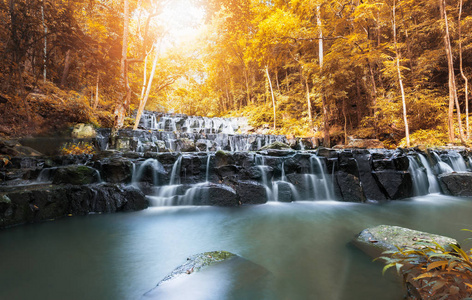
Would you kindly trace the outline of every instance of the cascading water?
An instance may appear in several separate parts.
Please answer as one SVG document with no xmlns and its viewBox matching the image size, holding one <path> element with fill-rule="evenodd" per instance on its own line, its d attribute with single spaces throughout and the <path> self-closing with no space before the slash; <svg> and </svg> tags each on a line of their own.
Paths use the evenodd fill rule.
<svg viewBox="0 0 472 300">
<path fill-rule="evenodd" d="M 435 169 L 436 168 L 438 174 L 445 174 L 454 172 L 453 168 L 446 163 L 442 161 L 438 154 L 434 152 L 432 152 L 437 162 Z"/>
<path fill-rule="evenodd" d="M 139 165 L 138 168 L 134 163 L 133 165 L 133 169 L 132 180 L 133 184 L 137 185 L 141 180 L 146 172 L 150 172 L 154 186 L 158 186 L 159 184 L 159 173 L 165 173 L 165 170 L 161 163 L 156 159 L 152 158 L 149 158 Z"/>
<path fill-rule="evenodd" d="M 439 193 L 440 191 L 440 187 L 436 177 L 433 172 L 430 166 L 428 161 L 424 155 L 418 152 L 418 156 L 420 160 L 424 167 L 425 167 L 428 180 L 428 186 L 429 184 L 428 191 L 430 193 Z"/>
<path fill-rule="evenodd" d="M 450 161 L 452 168 L 455 172 L 466 172 L 467 170 L 466 164 L 461 154 L 456 151 L 451 151 L 448 153 L 448 157 Z"/>
<path fill-rule="evenodd" d="M 408 157 L 409 163 L 409 167 L 408 169 L 411 175 L 413 183 L 414 192 L 415 196 L 425 195 L 428 194 L 429 190 L 429 182 L 428 177 L 426 173 L 426 169 L 418 163 L 414 156 L 410 155 Z"/>
<path fill-rule="evenodd" d="M 310 199 L 319 200 L 333 200 L 333 188 L 332 184 L 326 175 L 325 167 L 318 156 L 312 154 L 310 157 L 310 174 L 306 174 L 307 186 L 311 186 L 313 193 L 307 200 L 312 200 Z"/>
</svg>

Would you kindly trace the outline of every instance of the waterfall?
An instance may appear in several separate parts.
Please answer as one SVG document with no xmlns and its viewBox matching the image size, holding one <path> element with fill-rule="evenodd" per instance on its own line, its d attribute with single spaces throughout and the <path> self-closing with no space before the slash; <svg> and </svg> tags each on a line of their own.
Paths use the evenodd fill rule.
<svg viewBox="0 0 472 300">
<path fill-rule="evenodd" d="M 434 156 L 437 161 L 436 170 L 437 168 L 437 173 L 440 174 L 450 173 L 454 172 L 453 168 L 446 163 L 442 161 L 438 154 L 434 152 L 432 152 Z"/>
<path fill-rule="evenodd" d="M 308 180 L 310 180 L 313 191 L 313 200 L 333 200 L 333 187 L 331 183 L 326 175 L 325 166 L 321 161 L 319 157 L 314 154 L 310 156 L 310 174 L 306 175 Z"/>
<path fill-rule="evenodd" d="M 425 168 L 422 167 L 417 161 L 414 157 L 409 155 L 408 157 L 409 163 L 409 167 L 408 169 L 411 175 L 413 184 L 414 194 L 416 196 L 424 195 L 428 194 L 429 188 L 429 183 Z"/>
<path fill-rule="evenodd" d="M 206 165 L 205 178 L 205 182 L 209 182 L 209 173 L 210 165 L 211 155 L 212 154 L 208 153 Z"/>
<path fill-rule="evenodd" d="M 467 170 L 466 164 L 461 154 L 456 151 L 451 151 L 448 153 L 448 157 L 452 166 L 452 169 L 456 172 L 466 172 Z"/>
<path fill-rule="evenodd" d="M 428 180 L 429 187 L 428 190 L 429 193 L 439 193 L 440 189 L 439 184 L 436 177 L 431 168 L 428 161 L 424 155 L 420 153 L 418 153 L 418 157 L 419 157 L 421 162 L 425 168 Z"/>
<path fill-rule="evenodd" d="M 272 201 L 275 200 L 274 197 L 272 189 L 273 187 L 272 181 L 269 185 L 269 181 L 267 177 L 267 170 L 269 167 L 265 165 L 265 157 L 256 154 L 255 161 L 257 167 L 260 171 L 263 185 L 266 190 L 267 197 L 268 201 Z"/>
<path fill-rule="evenodd" d="M 159 184 L 159 173 L 163 173 L 165 172 L 164 168 L 160 162 L 156 159 L 152 158 L 149 158 L 137 167 L 133 164 L 133 169 L 132 180 L 133 184 L 137 184 L 143 177 L 146 170 L 150 170 L 151 171 L 151 175 L 153 182 L 152 182 L 155 187 Z"/>
</svg>

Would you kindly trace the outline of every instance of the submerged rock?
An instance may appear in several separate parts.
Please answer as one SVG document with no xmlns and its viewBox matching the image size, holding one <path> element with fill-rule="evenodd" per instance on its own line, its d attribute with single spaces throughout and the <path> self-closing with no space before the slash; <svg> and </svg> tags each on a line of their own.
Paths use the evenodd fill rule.
<svg viewBox="0 0 472 300">
<path fill-rule="evenodd" d="M 447 174 L 442 174 L 438 176 L 439 181 L 442 189 L 444 193 L 449 194 L 455 196 L 472 196 L 472 173 L 451 173 Z"/>
<path fill-rule="evenodd" d="M 186 262 L 175 269 L 157 284 L 157 286 L 143 295 L 142 299 L 162 299 L 171 300 L 175 299 L 212 300 L 228 299 L 230 295 L 236 299 L 263 299 L 262 291 L 270 278 L 270 274 L 268 270 L 261 266 L 232 253 L 224 251 L 213 251 L 198 254 L 188 257 Z"/>
<path fill-rule="evenodd" d="M 423 246 L 416 244 L 420 241 L 434 241 L 447 249 L 451 250 L 450 244 L 458 245 L 457 240 L 447 237 L 396 226 L 384 225 L 380 225 L 378 226 L 365 229 L 358 234 L 353 240 L 353 244 L 373 258 L 379 257 L 384 251 L 396 251 L 397 247 L 418 249 Z"/>
</svg>

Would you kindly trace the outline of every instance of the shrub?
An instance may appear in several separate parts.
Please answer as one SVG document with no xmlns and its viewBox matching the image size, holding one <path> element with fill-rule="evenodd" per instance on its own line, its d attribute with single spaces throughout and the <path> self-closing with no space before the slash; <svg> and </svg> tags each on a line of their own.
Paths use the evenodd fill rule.
<svg viewBox="0 0 472 300">
<path fill-rule="evenodd" d="M 78 143 L 67 143 L 62 146 L 60 150 L 61 154 L 64 155 L 73 155 L 90 154 L 94 154 L 95 152 L 94 147 L 91 143 L 85 142 L 80 142 Z"/>
</svg>

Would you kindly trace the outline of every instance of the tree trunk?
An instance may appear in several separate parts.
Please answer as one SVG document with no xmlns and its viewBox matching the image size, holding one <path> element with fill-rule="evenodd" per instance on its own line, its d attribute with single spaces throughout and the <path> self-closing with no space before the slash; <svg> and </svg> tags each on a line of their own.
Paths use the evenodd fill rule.
<svg viewBox="0 0 472 300">
<path fill-rule="evenodd" d="M 66 84 L 68 75 L 69 74 L 71 62 L 70 55 L 71 50 L 69 48 L 66 52 L 66 54 L 64 64 L 64 68 L 61 80 L 61 84 L 60 85 L 64 88 Z"/>
<path fill-rule="evenodd" d="M 266 74 L 269 84 L 272 99 L 273 109 L 273 117 L 274 119 L 273 124 L 273 128 L 275 131 L 276 127 L 276 107 L 275 98 L 271 81 L 269 73 L 268 65 L 266 65 L 265 71 L 266 69 Z"/>
<path fill-rule="evenodd" d="M 397 47 L 396 26 L 396 1 L 394 0 L 393 3 L 393 22 L 392 20 L 393 27 L 394 45 L 396 57 L 396 60 L 397 72 L 402 98 L 403 115 L 405 130 L 406 139 L 406 143 L 407 147 L 410 147 L 410 143 L 409 130 L 407 116 L 406 102 L 403 84 L 401 75 L 400 64 L 400 55 Z"/>
<path fill-rule="evenodd" d="M 360 77 L 356 76 L 356 103 L 357 109 L 356 108 L 357 123 L 359 127 L 362 118 L 361 113 L 361 94 L 359 78 Z"/>
<path fill-rule="evenodd" d="M 467 141 L 470 137 L 469 116 L 469 110 L 468 89 L 468 80 L 463 71 L 462 47 L 462 43 L 461 24 L 461 16 L 462 12 L 463 0 L 460 0 L 460 6 L 458 19 L 459 43 L 459 51 L 460 71 L 461 75 L 465 82 L 465 100 L 466 128 L 466 137 Z"/>
<path fill-rule="evenodd" d="M 111 146 L 115 148 L 115 141 L 118 129 L 124 126 L 124 120 L 126 112 L 126 107 L 125 103 L 129 99 L 130 93 L 127 77 L 126 75 L 127 71 L 127 62 L 126 64 L 127 56 L 128 41 L 129 29 L 129 0 L 124 0 L 124 13 L 122 47 L 122 53 L 120 69 L 120 75 L 119 90 L 123 92 L 117 95 L 117 100 L 115 104 L 114 119 L 114 123 L 111 134 Z"/>
<path fill-rule="evenodd" d="M 459 131 L 461 142 L 465 143 L 463 130 L 462 125 L 460 109 L 459 102 L 458 104 L 457 90 L 455 82 L 454 70 L 451 44 L 448 23 L 446 8 L 446 0 L 440 0 L 440 10 L 442 14 L 441 18 L 444 18 L 445 28 L 444 40 L 446 53 L 448 62 L 448 70 L 449 78 L 448 82 L 449 86 L 449 100 L 448 121 L 449 137 L 451 144 L 454 140 L 453 110 L 455 103 L 458 121 Z"/>
<path fill-rule="evenodd" d="M 318 44 L 319 52 L 319 57 L 320 75 L 324 74 L 323 73 L 323 63 L 324 57 L 323 40 L 323 36 L 321 16 L 321 8 L 319 4 L 316 8 L 317 20 L 317 24 L 319 32 Z M 323 146 L 327 147 L 331 146 L 330 145 L 329 122 L 328 107 L 326 98 L 322 90 L 322 99 L 323 121 L 323 127 L 324 137 Z"/>
<path fill-rule="evenodd" d="M 348 141 L 347 140 L 347 123 L 346 106 L 346 100 L 344 97 L 342 101 L 342 106 L 344 121 L 344 145 L 347 145 Z"/>
<path fill-rule="evenodd" d="M 307 103 L 307 109 L 310 126 L 310 128 L 313 124 L 312 112 L 312 108 L 310 96 L 310 92 L 307 78 L 304 76 L 303 71 L 301 65 L 300 66 L 300 73 L 303 80 L 305 84 L 306 95 Z"/>
<path fill-rule="evenodd" d="M 47 75 L 47 27 L 45 24 L 44 5 L 44 1 L 43 4 L 41 7 L 42 20 L 42 24 L 44 29 L 44 34 L 45 34 L 44 38 L 43 61 L 43 82 L 46 83 Z"/>
<path fill-rule="evenodd" d="M 156 47 L 156 51 L 151 72 L 147 86 L 146 91 L 144 98 L 141 98 L 133 130 L 137 130 L 138 125 L 149 96 L 152 85 L 152 83 L 156 68 L 159 55 L 159 47 Z M 145 77 L 146 79 L 146 75 L 144 75 Z"/>
<path fill-rule="evenodd" d="M 96 85 L 95 100 L 93 106 L 93 110 L 96 110 L 98 106 L 99 102 L 99 79 L 100 77 L 98 71 L 97 74 Z"/>
<path fill-rule="evenodd" d="M 369 60 L 368 63 L 370 74 L 372 84 L 373 92 L 372 103 L 374 118 L 374 129 L 376 137 L 377 138 L 379 138 L 378 131 L 378 125 L 377 104 L 377 92 L 375 79 L 372 66 Z"/>
</svg>

